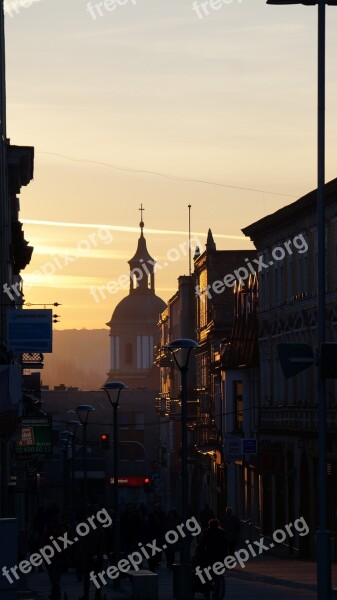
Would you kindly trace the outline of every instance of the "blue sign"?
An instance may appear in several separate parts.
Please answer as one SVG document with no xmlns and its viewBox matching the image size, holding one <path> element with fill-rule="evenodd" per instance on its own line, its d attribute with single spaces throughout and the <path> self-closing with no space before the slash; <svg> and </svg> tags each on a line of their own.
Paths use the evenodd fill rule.
<svg viewBox="0 0 337 600">
<path fill-rule="evenodd" d="M 13 352 L 20 353 L 31 352 L 43 352 L 48 353 L 52 352 L 52 309 L 9 309 L 7 312 L 7 336 L 8 344 Z"/>
<path fill-rule="evenodd" d="M 244 454 L 256 454 L 257 452 L 257 440 L 255 439 L 243 439 L 242 442 L 242 450 Z"/>
</svg>

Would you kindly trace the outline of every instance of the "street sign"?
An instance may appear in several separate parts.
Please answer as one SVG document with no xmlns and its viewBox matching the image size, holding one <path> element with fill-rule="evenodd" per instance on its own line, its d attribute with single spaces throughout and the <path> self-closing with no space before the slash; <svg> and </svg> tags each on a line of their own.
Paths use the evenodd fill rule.
<svg viewBox="0 0 337 600">
<path fill-rule="evenodd" d="M 7 314 L 7 336 L 8 344 L 13 352 L 18 353 L 46 352 L 51 354 L 52 350 L 52 309 L 8 309 Z"/>
<path fill-rule="evenodd" d="M 256 454 L 257 452 L 257 440 L 255 439 L 243 439 L 242 442 L 242 450 L 243 454 Z"/>
<path fill-rule="evenodd" d="M 143 487 L 144 483 L 144 477 L 126 476 L 120 476 L 118 479 L 118 487 Z M 110 476 L 110 485 L 114 486 L 114 478 Z"/>
<path fill-rule="evenodd" d="M 242 459 L 243 458 L 242 453 L 243 455 L 242 448 L 242 438 L 232 435 L 225 437 L 224 446 L 224 457 L 225 461 L 229 462 Z"/>
<path fill-rule="evenodd" d="M 290 343 L 280 343 L 277 347 L 280 362 L 283 373 L 286 378 L 290 378 L 296 375 L 306 369 L 314 363 L 314 356 L 312 348 L 308 344 Z"/>
<path fill-rule="evenodd" d="M 16 454 L 44 454 L 52 452 L 52 422 L 51 417 L 29 417 L 21 418 L 19 426 L 19 434 L 15 450 Z"/>
</svg>

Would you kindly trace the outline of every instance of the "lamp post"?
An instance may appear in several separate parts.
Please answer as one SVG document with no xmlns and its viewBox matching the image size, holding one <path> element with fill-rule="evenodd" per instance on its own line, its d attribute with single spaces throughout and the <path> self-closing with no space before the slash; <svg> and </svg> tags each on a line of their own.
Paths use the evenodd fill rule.
<svg viewBox="0 0 337 600">
<path fill-rule="evenodd" d="M 66 515 L 69 507 L 69 488 L 68 465 L 68 459 L 70 444 L 72 438 L 72 434 L 69 430 L 65 430 L 59 434 L 59 445 L 62 450 L 63 456 L 63 491 L 63 514 Z"/>
<path fill-rule="evenodd" d="M 324 197 L 325 177 L 325 26 L 326 22 L 325 11 L 325 5 L 337 6 L 337 0 L 267 0 L 267 4 L 274 5 L 301 4 L 308 6 L 313 5 L 318 5 L 318 103 L 317 142 L 317 241 L 318 247 L 317 270 L 317 299 L 318 311 L 317 330 L 318 356 L 320 356 L 322 345 L 325 341 L 326 270 L 325 245 L 326 238 L 325 231 L 325 201 Z M 326 386 L 321 363 L 318 358 L 317 368 L 319 419 L 319 528 L 317 536 L 317 591 L 319 600 L 329 600 L 331 596 L 331 568 L 330 545 L 330 533 L 327 529 L 327 462 L 326 439 Z"/>
<path fill-rule="evenodd" d="M 188 448 L 187 425 L 188 420 L 187 409 L 188 392 L 187 385 L 187 375 L 190 356 L 192 349 L 199 347 L 198 343 L 192 339 L 182 338 L 173 341 L 165 347 L 172 353 L 175 363 L 181 374 L 181 479 L 182 489 L 181 502 L 182 518 L 185 523 L 187 518 L 188 506 Z M 180 600 L 186 600 L 190 597 L 191 575 L 189 564 L 189 543 L 187 538 L 183 538 L 181 548 L 180 573 L 180 585 L 179 596 Z M 180 363 L 177 358 L 176 353 L 180 350 L 185 350 L 185 358 L 184 362 Z"/>
<path fill-rule="evenodd" d="M 118 561 L 120 540 L 119 502 L 119 489 L 118 485 L 119 471 L 119 456 L 118 415 L 119 399 L 122 390 L 128 388 L 123 382 L 113 381 L 112 382 L 108 382 L 100 389 L 104 390 L 113 409 L 113 448 L 114 452 L 113 467 L 113 482 L 114 480 L 113 491 L 114 525 L 114 549 L 115 557 Z M 115 401 L 112 400 L 109 392 L 117 391 L 117 396 Z M 115 590 L 119 585 L 119 578 L 114 580 L 114 584 Z"/>
<path fill-rule="evenodd" d="M 70 431 L 72 435 L 71 439 L 72 439 L 71 467 L 71 486 L 72 491 L 71 498 L 71 507 L 73 513 L 74 509 L 75 501 L 74 503 L 75 495 L 75 453 L 76 439 L 77 427 L 81 426 L 81 422 L 76 420 L 69 420 L 64 424 L 66 424 L 68 431 Z M 72 410 L 68 412 L 73 412 Z"/>
<path fill-rule="evenodd" d="M 83 490 L 83 498 L 84 516 L 87 516 L 87 503 L 88 499 L 87 486 L 87 477 L 88 473 L 87 464 L 87 429 L 89 414 L 95 410 L 91 405 L 80 405 L 76 407 L 75 411 L 81 424 L 83 428 L 83 479 L 84 483 Z"/>
</svg>

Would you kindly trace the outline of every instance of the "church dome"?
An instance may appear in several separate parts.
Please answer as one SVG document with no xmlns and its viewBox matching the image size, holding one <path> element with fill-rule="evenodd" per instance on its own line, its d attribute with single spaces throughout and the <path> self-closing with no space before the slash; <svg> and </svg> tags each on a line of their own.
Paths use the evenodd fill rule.
<svg viewBox="0 0 337 600">
<path fill-rule="evenodd" d="M 117 324 L 125 323 L 129 324 L 136 323 L 157 323 L 159 318 L 159 314 L 165 310 L 166 306 L 165 302 L 160 297 L 150 292 L 145 294 L 133 293 L 122 299 L 116 307 L 113 313 L 110 322 L 106 324 L 110 327 Z"/>
<path fill-rule="evenodd" d="M 123 381 L 130 387 L 144 387 L 158 391 L 159 387 L 159 371 L 154 365 L 155 348 L 159 342 L 160 334 L 158 326 L 160 315 L 166 308 L 166 304 L 155 292 L 155 266 L 156 262 L 149 253 L 144 235 L 143 206 L 141 205 L 140 237 L 139 237 L 136 252 L 128 262 L 130 269 L 130 283 L 129 294 L 118 303 L 112 314 L 111 320 L 107 324 L 110 328 L 110 361 L 111 367 L 108 376 L 108 381 Z"/>
</svg>

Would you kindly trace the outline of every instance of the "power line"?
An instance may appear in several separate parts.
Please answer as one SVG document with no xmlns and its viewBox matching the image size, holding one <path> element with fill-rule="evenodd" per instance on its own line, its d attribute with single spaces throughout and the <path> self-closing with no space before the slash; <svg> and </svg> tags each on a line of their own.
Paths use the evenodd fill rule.
<svg viewBox="0 0 337 600">
<path fill-rule="evenodd" d="M 212 415 L 212 419 L 221 418 L 232 415 L 237 414 L 237 411 L 233 410 L 234 411 L 230 411 Z M 113 427 L 113 423 L 106 422 L 102 423 L 99 422 L 89 421 L 87 425 L 92 426 Z M 164 417 L 158 415 L 158 421 L 151 421 L 142 423 L 142 425 L 147 426 L 157 426 L 161 424 L 160 419 Z M 142 429 L 137 429 L 135 425 L 131 426 L 121 425 L 120 423 L 120 429 L 127 430 L 129 429 L 137 431 L 142 431 Z M 255 405 L 247 408 L 243 408 L 240 413 L 247 411 L 257 410 L 255 409 L 261 408 L 261 406 Z M 53 419 L 53 423 L 59 423 L 66 424 L 66 420 L 62 419 Z M 181 415 L 179 414 L 177 415 L 172 415 L 178 424 L 181 420 Z M 191 423 L 196 421 L 200 426 L 200 420 L 204 417 L 198 417 L 195 419 L 190 419 Z M 122 414 L 128 414 L 127 410 L 126 412 Z M 52 415 L 48 410 L 47 412 Z M 134 414 L 131 410 L 131 414 Z M 168 418 L 170 415 L 167 415 Z"/>
<path fill-rule="evenodd" d="M 53 156 L 75 162 L 94 164 L 120 171 L 142 174 L 152 175 L 174 181 L 202 184 L 232 189 L 261 193 L 278 196 L 282 196 L 292 198 L 296 198 L 297 196 L 292 194 L 288 194 L 245 187 L 232 185 L 208 180 L 188 178 L 165 174 L 155 171 L 126 167 L 98 161 L 67 156 L 62 154 L 45 151 L 37 151 L 37 154 L 43 154 Z"/>
</svg>

